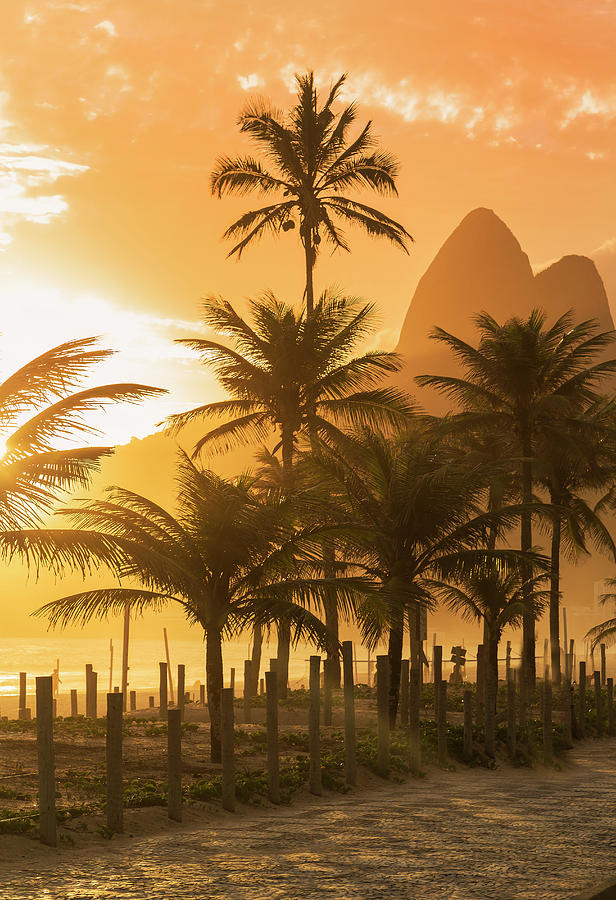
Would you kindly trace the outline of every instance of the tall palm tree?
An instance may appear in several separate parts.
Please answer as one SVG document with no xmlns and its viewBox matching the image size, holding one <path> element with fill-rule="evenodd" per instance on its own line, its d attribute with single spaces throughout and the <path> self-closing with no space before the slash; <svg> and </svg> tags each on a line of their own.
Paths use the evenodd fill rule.
<svg viewBox="0 0 616 900">
<path fill-rule="evenodd" d="M 494 566 L 491 571 L 471 571 L 454 583 L 434 582 L 433 588 L 455 614 L 461 613 L 464 618 L 481 622 L 485 625 L 487 662 L 485 717 L 486 751 L 492 757 L 495 752 L 495 717 L 498 682 L 498 648 L 504 627 L 519 627 L 527 611 L 524 575 L 521 566 L 502 568 Z M 545 592 L 538 590 L 545 581 L 545 574 L 533 578 L 530 587 L 535 616 L 540 613 L 545 604 Z"/>
<path fill-rule="evenodd" d="M 439 328 L 435 329 L 432 336 L 452 350 L 464 370 L 461 377 L 422 375 L 415 380 L 421 385 L 434 387 L 454 400 L 461 409 L 457 418 L 461 427 L 471 429 L 489 428 L 511 436 L 512 448 L 509 455 L 519 458 L 519 479 L 521 499 L 525 507 L 520 524 L 522 552 L 530 553 L 532 546 L 532 511 L 534 468 L 538 437 L 546 423 L 571 417 L 596 399 L 603 380 L 616 371 L 616 359 L 606 360 L 600 357 L 613 340 L 613 332 L 599 333 L 597 323 L 588 320 L 575 325 L 572 311 L 566 313 L 548 328 L 545 313 L 534 309 L 527 319 L 511 318 L 502 325 L 485 312 L 474 318 L 479 332 L 479 344 L 475 347 Z M 526 607 L 523 629 L 523 663 L 526 677 L 531 684 L 535 679 L 535 619 L 530 591 L 532 573 L 527 570 L 525 579 Z"/>
<path fill-rule="evenodd" d="M 211 190 L 214 195 L 258 193 L 268 197 L 278 195 L 274 202 L 244 214 L 226 230 L 224 237 L 236 241 L 229 255 L 241 256 L 244 249 L 269 231 L 275 233 L 294 229 L 297 223 L 305 257 L 306 307 L 310 315 L 314 304 L 313 271 L 322 236 L 336 249 L 350 250 L 339 221 L 356 225 L 372 236 L 383 237 L 406 251 L 411 237 L 403 226 L 378 210 L 346 195 L 347 191 L 367 188 L 381 195 L 396 195 L 397 160 L 390 154 L 377 149 L 369 121 L 355 138 L 350 139 L 349 131 L 357 116 L 356 103 L 348 104 L 338 115 L 332 110 L 347 77 L 343 74 L 331 88 L 324 103 L 320 105 L 313 72 L 297 77 L 297 103 L 286 115 L 262 99 L 250 102 L 239 117 L 240 130 L 253 140 L 266 162 L 267 168 L 256 158 L 240 156 L 219 157 L 211 176 Z"/>
<path fill-rule="evenodd" d="M 87 415 L 118 401 L 135 402 L 167 392 L 160 389 L 132 383 L 111 384 L 77 390 L 93 366 L 107 359 L 114 352 L 98 347 L 96 338 L 85 338 L 64 343 L 47 351 L 26 364 L 0 384 L 0 439 L 3 448 L 0 458 L 0 553 L 7 558 L 15 552 L 24 554 L 27 560 L 36 559 L 37 549 L 30 531 L 38 528 L 60 496 L 78 488 L 86 488 L 102 459 L 114 452 L 110 446 L 72 446 L 75 439 L 100 432 L 87 423 Z M 40 544 L 41 561 L 50 559 Z"/>
<path fill-rule="evenodd" d="M 262 502 L 255 492 L 253 477 L 246 475 L 232 481 L 207 470 L 202 472 L 182 453 L 178 481 L 178 513 L 176 517 L 141 495 L 119 488 L 110 489 L 107 500 L 86 502 L 82 507 L 64 511 L 75 530 L 67 537 L 89 554 L 93 565 L 107 564 L 123 580 L 129 580 L 131 585 L 88 590 L 46 604 L 35 613 L 48 619 L 52 625 L 80 624 L 129 609 L 134 613 L 161 609 L 170 603 L 180 604 L 188 621 L 200 624 L 205 634 L 207 695 L 210 718 L 212 760 L 220 761 L 220 703 L 223 680 L 222 638 L 233 636 L 255 622 L 265 626 L 283 616 L 295 627 L 296 638 L 302 635 L 322 644 L 324 631 L 321 621 L 307 608 L 309 603 L 319 606 L 325 596 L 334 591 L 350 595 L 361 585 L 358 579 L 343 579 L 334 584 L 317 576 L 323 529 L 295 530 L 296 511 L 289 502 Z M 110 553 L 101 548 L 101 536 L 110 544 Z"/>
<path fill-rule="evenodd" d="M 560 560 L 563 547 L 571 560 L 588 553 L 589 541 L 599 551 L 616 558 L 616 546 L 603 516 L 604 510 L 612 505 L 611 490 L 594 505 L 591 497 L 615 482 L 614 460 L 616 449 L 614 427 L 614 400 L 600 400 L 571 420 L 546 423 L 539 442 L 536 465 L 538 482 L 548 494 L 550 502 L 549 514 L 547 518 L 551 534 L 550 567 L 550 601 L 549 608 L 551 671 L 553 681 L 559 685 L 561 680 L 560 655 Z"/>
<path fill-rule="evenodd" d="M 314 470 L 326 494 L 329 490 L 328 478 L 343 485 L 348 503 L 338 511 L 345 522 L 353 525 L 352 536 L 343 552 L 361 572 L 374 579 L 380 587 L 379 593 L 368 597 L 357 612 L 365 641 L 374 646 L 384 634 L 388 635 L 391 678 L 390 719 L 395 722 L 398 700 L 405 616 L 421 606 L 431 608 L 434 604 L 433 581 L 446 581 L 468 572 L 519 561 L 519 555 L 514 551 L 485 549 L 485 535 L 491 529 L 501 531 L 517 520 L 518 512 L 514 507 L 504 507 L 495 515 L 483 510 L 492 472 L 483 465 L 471 467 L 444 442 L 440 431 L 415 422 L 415 426 L 395 440 L 364 430 L 348 438 L 339 455 L 313 461 Z"/>
<path fill-rule="evenodd" d="M 179 341 L 199 352 L 204 362 L 213 368 L 230 399 L 212 403 L 167 418 L 168 429 L 175 435 L 192 422 L 222 419 L 223 423 L 208 430 L 197 442 L 192 453 L 195 457 L 204 452 L 223 452 L 241 444 L 260 443 L 274 435 L 274 452 L 281 455 L 285 491 L 290 495 L 294 488 L 294 464 L 300 437 L 305 434 L 315 447 L 321 442 L 333 446 L 341 441 L 346 426 L 368 425 L 387 434 L 405 425 L 411 409 L 407 396 L 393 388 L 376 386 L 383 378 L 399 370 L 402 360 L 392 352 L 372 351 L 354 357 L 354 349 L 372 330 L 373 306 L 325 292 L 309 317 L 268 294 L 251 303 L 252 323 L 241 317 L 227 301 L 210 299 L 203 306 L 203 322 L 218 334 L 230 337 L 233 347 L 208 339 L 183 339 Z M 286 691 L 288 667 L 288 631 L 283 622 L 279 632 L 278 674 L 281 691 Z M 334 646 L 338 644 L 335 611 L 329 607 L 328 621 Z M 339 655 L 329 652 L 332 679 L 339 682 Z"/>
</svg>

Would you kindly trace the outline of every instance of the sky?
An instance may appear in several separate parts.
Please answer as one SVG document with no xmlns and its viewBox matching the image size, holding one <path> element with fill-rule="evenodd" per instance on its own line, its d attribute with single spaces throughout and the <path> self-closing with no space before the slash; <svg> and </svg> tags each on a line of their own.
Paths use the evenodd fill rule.
<svg viewBox="0 0 616 900">
<path fill-rule="evenodd" d="M 382 143 L 400 159 L 399 198 L 380 201 L 382 208 L 404 224 L 416 240 L 409 255 L 351 232 L 352 254 L 321 255 L 316 274 L 318 289 L 330 285 L 377 302 L 380 313 L 378 344 L 393 348 L 415 285 L 444 239 L 470 209 L 487 205 L 508 223 L 536 266 L 570 252 L 592 254 L 616 286 L 616 145 L 615 2 L 608 0 L 421 2 L 290 2 L 219 0 L 1 0 L 0 19 L 0 366 L 7 372 L 47 347 L 73 337 L 97 334 L 119 353 L 96 374 L 99 380 L 136 380 L 169 388 L 166 398 L 114 411 L 105 425 L 114 441 L 147 434 L 164 415 L 220 396 L 213 379 L 174 338 L 199 334 L 199 303 L 204 296 L 221 295 L 240 305 L 267 288 L 293 302 L 301 300 L 303 267 L 296 231 L 263 240 L 238 261 L 229 258 L 220 234 L 253 200 L 212 198 L 207 181 L 217 155 L 252 150 L 235 125 L 242 106 L 257 92 L 284 109 L 293 101 L 294 73 L 313 68 L 323 89 L 342 72 L 348 72 L 345 99 L 359 101 L 359 123 L 371 118 Z"/>
</svg>

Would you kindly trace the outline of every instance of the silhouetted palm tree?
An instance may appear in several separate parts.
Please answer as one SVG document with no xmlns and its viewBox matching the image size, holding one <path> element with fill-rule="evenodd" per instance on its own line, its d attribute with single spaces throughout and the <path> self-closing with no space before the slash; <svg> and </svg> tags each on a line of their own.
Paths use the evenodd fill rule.
<svg viewBox="0 0 616 900">
<path fill-rule="evenodd" d="M 375 149 L 376 141 L 371 132 L 370 121 L 354 139 L 349 139 L 349 131 L 356 118 L 356 103 L 349 104 L 337 115 L 332 108 L 344 84 L 346 76 L 341 76 L 331 89 L 324 103 L 320 108 L 313 72 L 297 77 L 297 103 L 286 115 L 263 100 L 252 101 L 241 114 L 239 120 L 240 130 L 254 140 L 268 167 L 252 157 L 220 157 L 211 176 L 211 191 L 217 198 L 231 192 L 242 195 L 254 192 L 268 196 L 279 195 L 275 202 L 244 214 L 227 229 L 224 236 L 237 242 L 229 253 L 240 256 L 244 249 L 268 231 L 276 233 L 293 229 L 297 223 L 305 257 L 306 285 L 305 294 L 308 314 L 313 310 L 313 271 L 319 245 L 323 236 L 335 249 L 349 250 L 344 234 L 339 227 L 340 220 L 358 226 L 370 235 L 385 238 L 406 251 L 408 241 L 412 239 L 404 227 L 380 211 L 347 196 L 346 191 L 367 188 L 383 195 L 396 194 L 397 161 L 391 154 Z"/>
<path fill-rule="evenodd" d="M 93 565 L 107 564 L 122 580 L 127 579 L 138 586 L 91 589 L 44 605 L 35 614 L 47 617 L 52 625 L 85 622 L 124 611 L 128 605 L 132 612 L 156 611 L 173 602 L 181 606 L 188 620 L 199 624 L 205 633 L 208 708 L 210 713 L 212 760 L 220 761 L 220 693 L 223 685 L 222 638 L 232 637 L 255 622 L 264 626 L 283 617 L 294 626 L 297 633 L 322 644 L 325 630 L 319 619 L 306 608 L 312 603 L 319 607 L 325 597 L 334 592 L 350 596 L 360 585 L 359 579 L 342 579 L 334 582 L 316 577 L 323 537 L 322 529 L 295 529 L 296 512 L 288 501 L 263 503 L 254 491 L 254 479 L 247 475 L 234 480 L 223 479 L 210 471 L 201 471 L 182 453 L 178 481 L 178 516 L 174 516 L 146 498 L 120 487 L 109 490 L 109 500 L 87 502 L 83 507 L 64 511 L 75 527 L 66 537 L 88 554 Z M 111 547 L 107 555 L 101 545 L 102 535 Z"/>
<path fill-rule="evenodd" d="M 534 577 L 530 585 L 531 591 L 527 592 L 521 566 L 505 568 L 494 566 L 492 570 L 470 571 L 467 575 L 457 579 L 457 584 L 434 583 L 433 588 L 455 614 L 460 614 L 468 620 L 481 622 L 485 625 L 487 666 L 485 717 L 486 753 L 493 757 L 495 752 L 495 718 L 498 681 L 498 648 L 503 629 L 507 627 L 519 627 L 527 611 L 527 593 L 532 597 L 534 616 L 538 615 L 546 604 L 546 593 L 538 590 L 545 581 L 545 575 Z"/>
<path fill-rule="evenodd" d="M 294 460 L 299 437 L 303 434 L 316 446 L 319 442 L 336 446 L 348 426 L 368 425 L 387 434 L 405 425 L 411 408 L 405 394 L 391 387 L 376 387 L 379 381 L 400 369 L 401 360 L 394 352 L 374 351 L 353 357 L 353 349 L 371 331 L 373 306 L 327 293 L 323 294 L 309 317 L 268 294 L 251 303 L 253 325 L 239 315 L 227 301 L 210 299 L 203 306 L 203 322 L 218 333 L 232 338 L 232 348 L 213 340 L 183 339 L 179 342 L 196 350 L 213 370 L 231 398 L 169 417 L 166 422 L 173 434 L 192 422 L 222 418 L 224 423 L 208 430 L 195 445 L 194 457 L 205 451 L 225 451 L 242 444 L 259 443 L 275 435 L 274 453 L 280 452 L 286 493 L 293 491 Z M 285 695 L 288 667 L 288 634 L 284 626 L 280 630 L 278 670 L 280 689 Z M 333 641 L 337 646 L 337 629 L 333 609 L 329 609 L 328 620 Z M 335 681 L 336 677 L 337 651 L 329 667 Z"/>
<path fill-rule="evenodd" d="M 72 447 L 73 439 L 100 433 L 86 422 L 87 415 L 118 401 L 134 402 L 167 392 L 160 389 L 132 383 L 111 384 L 75 391 L 94 365 L 108 358 L 114 352 L 99 348 L 94 337 L 64 343 L 33 359 L 0 384 L 0 435 L 4 445 L 0 461 L 0 553 L 7 559 L 17 552 L 29 560 L 50 563 L 52 551 L 49 541 L 36 542 L 34 534 L 60 495 L 88 485 L 101 460 L 113 452 L 110 446 Z"/>
<path fill-rule="evenodd" d="M 519 519 L 519 511 L 512 507 L 503 508 L 495 515 L 483 511 L 491 473 L 485 466 L 469 467 L 461 455 L 454 456 L 438 431 L 417 423 L 409 432 L 396 440 L 365 431 L 348 438 L 338 456 L 318 459 L 312 464 L 326 494 L 329 489 L 328 478 L 344 486 L 348 503 L 340 511 L 344 521 L 356 528 L 342 555 L 380 585 L 380 593 L 366 599 L 357 612 L 365 641 L 374 646 L 384 633 L 388 633 L 391 676 L 390 714 L 394 723 L 398 700 L 405 615 L 419 604 L 431 608 L 434 604 L 434 582 L 448 581 L 466 573 L 493 569 L 494 564 L 519 563 L 519 555 L 514 551 L 485 549 L 485 535 L 491 528 L 501 532 Z"/>
<path fill-rule="evenodd" d="M 526 509 L 521 518 L 521 550 L 527 553 L 532 549 L 532 528 L 533 470 L 538 438 L 545 423 L 570 418 L 596 400 L 602 380 L 616 371 L 616 360 L 601 360 L 600 356 L 613 339 L 613 332 L 598 333 L 597 323 L 589 320 L 575 325 L 571 311 L 562 316 L 550 327 L 546 327 L 546 316 L 535 309 L 527 319 L 512 318 L 502 325 L 485 312 L 475 318 L 480 338 L 477 348 L 439 328 L 434 330 L 433 337 L 450 347 L 463 368 L 463 377 L 424 375 L 416 379 L 420 385 L 434 387 L 456 401 L 463 411 L 458 417 L 459 424 L 470 429 L 486 428 L 510 435 L 512 440 L 512 455 L 520 459 L 520 494 Z M 530 593 L 531 573 L 526 570 L 525 584 L 527 612 L 524 621 L 524 666 L 527 679 L 535 683 L 535 621 Z"/>
</svg>

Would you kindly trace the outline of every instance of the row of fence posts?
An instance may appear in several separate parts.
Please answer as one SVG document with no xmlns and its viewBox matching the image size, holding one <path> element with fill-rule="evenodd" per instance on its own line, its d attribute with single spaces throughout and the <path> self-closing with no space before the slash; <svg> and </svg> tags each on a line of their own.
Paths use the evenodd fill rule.
<svg viewBox="0 0 616 900">
<path fill-rule="evenodd" d="M 56 845 L 56 823 L 53 730 L 54 707 L 52 677 L 36 677 L 36 706 L 39 785 L 40 838 L 44 843 Z M 121 832 L 123 827 L 122 726 L 124 701 L 122 693 L 107 693 L 106 755 L 107 825 L 112 832 Z M 168 727 L 168 816 L 175 821 L 182 821 L 182 765 L 181 732 L 184 713 L 184 666 L 178 666 L 178 706 L 170 710 L 167 703 L 167 663 L 160 663 L 160 702 Z M 321 656 L 310 656 L 308 728 L 309 770 L 309 791 L 317 796 L 322 793 L 320 729 L 321 707 L 331 715 L 331 690 L 325 677 L 323 705 L 321 701 Z M 409 735 L 409 767 L 417 772 L 421 765 L 420 735 L 421 675 L 419 666 L 403 659 L 399 703 L 400 725 Z M 278 688 L 274 659 L 265 677 L 268 797 L 272 803 L 280 803 L 280 775 L 278 725 Z M 234 687 L 222 689 L 221 715 L 222 806 L 227 811 L 235 810 Z M 387 776 L 390 768 L 390 669 L 388 655 L 381 655 L 376 658 L 377 688 L 377 769 L 382 776 Z M 345 779 L 349 786 L 356 785 L 357 771 L 352 641 L 343 643 Z M 481 644 L 478 650 L 479 679 L 475 693 L 469 687 L 463 690 L 464 753 L 471 757 L 473 748 L 473 723 L 485 727 L 487 705 L 496 701 L 485 692 L 485 660 Z M 565 739 L 569 745 L 574 737 L 585 737 L 587 707 L 585 662 L 579 662 L 577 711 L 570 679 L 564 682 L 561 691 Z M 443 766 L 447 764 L 447 706 L 448 684 L 442 677 L 442 647 L 435 645 L 434 715 L 436 727 L 438 763 Z M 509 670 L 507 685 L 507 737 L 509 752 L 515 757 L 518 732 L 523 738 L 527 725 L 527 697 L 522 678 L 517 693 L 513 670 Z M 547 677 L 542 686 L 541 703 L 544 757 L 546 764 L 552 761 L 552 734 L 553 702 L 551 681 Z M 593 672 L 593 682 L 598 734 L 603 734 L 605 717 L 600 672 Z M 613 678 L 607 680 L 607 734 L 614 735 Z M 244 720 L 250 721 L 249 678 L 245 677 Z M 493 751 L 494 734 L 484 734 L 486 752 Z M 88 666 L 90 693 L 96 685 L 96 673 Z M 245 676 L 251 674 L 247 660 Z"/>
</svg>

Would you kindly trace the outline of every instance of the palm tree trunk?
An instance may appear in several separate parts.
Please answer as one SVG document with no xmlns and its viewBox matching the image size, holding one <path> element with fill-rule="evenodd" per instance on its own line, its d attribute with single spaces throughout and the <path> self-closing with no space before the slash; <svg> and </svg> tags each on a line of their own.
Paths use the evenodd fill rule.
<svg viewBox="0 0 616 900">
<path fill-rule="evenodd" d="M 560 513 L 553 513 L 550 570 L 550 608 L 549 612 L 552 682 L 557 685 L 561 683 L 560 656 L 560 637 L 559 630 L 560 608 L 560 575 L 561 521 Z M 561 500 L 552 492 L 550 498 L 553 506 L 558 505 Z"/>
<path fill-rule="evenodd" d="M 327 675 L 330 689 L 340 690 L 341 680 L 341 674 L 339 644 L 339 616 L 337 598 L 326 598 L 324 605 L 325 622 L 328 633 L 327 662 Z M 323 555 L 324 565 L 324 574 L 327 579 L 335 576 L 335 555 L 334 550 L 328 547 L 324 547 Z"/>
<path fill-rule="evenodd" d="M 399 621 L 390 627 L 389 638 L 388 651 L 390 674 L 389 708 L 390 728 L 394 729 L 396 720 L 399 699 L 402 652 L 403 648 L 404 618 L 400 617 Z"/>
<path fill-rule="evenodd" d="M 255 625 L 253 629 L 253 641 L 251 659 L 251 674 L 250 695 L 255 697 L 258 693 L 259 681 L 259 675 L 261 663 L 262 643 L 263 635 L 261 625 Z"/>
<path fill-rule="evenodd" d="M 526 607 L 523 618 L 523 662 L 524 676 L 529 686 L 534 687 L 536 679 L 535 648 L 535 616 L 532 609 L 533 591 L 531 584 L 527 584 L 524 588 L 524 598 Z M 531 458 L 532 448 L 529 434 L 522 434 L 522 450 L 524 458 L 522 465 L 522 500 L 524 504 L 532 504 L 532 467 Z M 532 549 L 532 517 L 530 511 L 524 511 L 521 516 L 521 551 L 530 553 Z M 522 564 L 526 582 L 532 578 L 532 565 L 526 561 Z"/>
<path fill-rule="evenodd" d="M 314 306 L 313 272 L 314 266 L 314 252 L 310 233 L 310 229 L 306 229 L 306 233 L 303 240 L 305 255 L 306 285 L 306 307 L 308 316 L 313 312 Z"/>
<path fill-rule="evenodd" d="M 286 699 L 288 687 L 288 677 L 290 646 L 290 623 L 281 620 L 278 623 L 277 672 L 278 694 L 280 699 Z M 285 491 L 288 495 L 292 490 L 293 455 L 294 449 L 293 432 L 283 425 L 281 437 L 282 461 L 285 484 Z"/>
<path fill-rule="evenodd" d="M 208 627 L 206 634 L 206 679 L 208 708 L 210 720 L 211 750 L 211 762 L 221 762 L 221 693 L 223 685 L 223 672 L 221 631 Z"/>
</svg>

